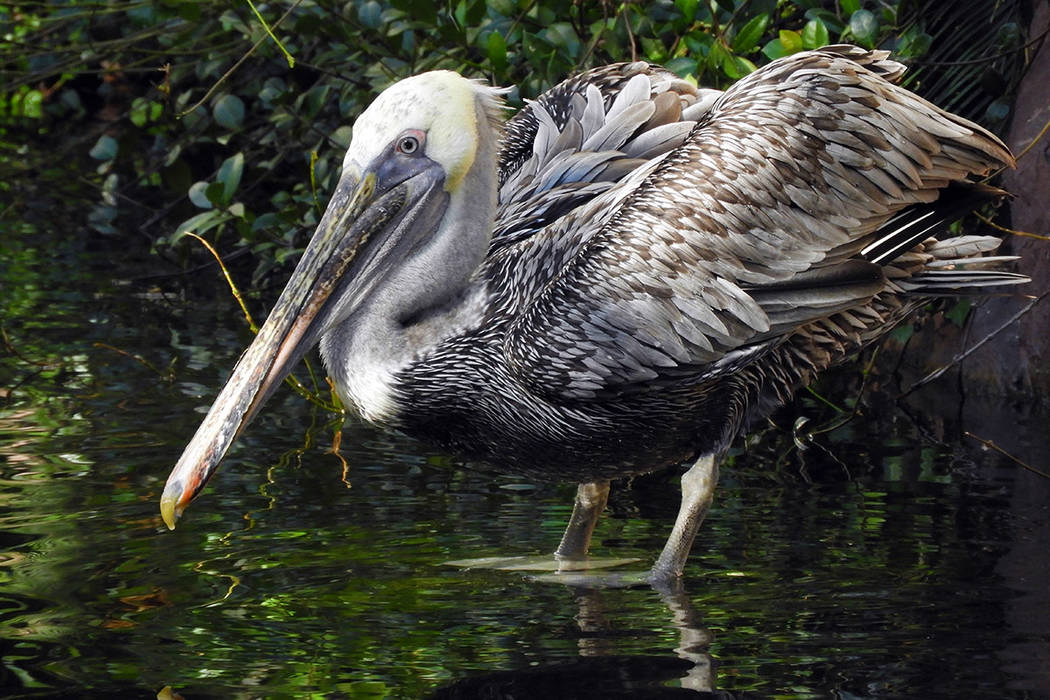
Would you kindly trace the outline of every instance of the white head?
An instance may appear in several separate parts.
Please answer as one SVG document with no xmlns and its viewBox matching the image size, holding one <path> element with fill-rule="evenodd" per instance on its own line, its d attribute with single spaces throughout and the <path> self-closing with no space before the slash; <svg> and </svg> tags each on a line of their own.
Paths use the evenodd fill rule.
<svg viewBox="0 0 1050 700">
<path fill-rule="evenodd" d="M 488 130 L 498 132 L 502 119 L 504 89 L 494 88 L 443 69 L 403 79 L 382 92 L 355 122 L 351 143 L 344 159 L 344 171 L 357 175 L 384 154 L 399 136 L 412 135 L 418 140 L 428 158 L 442 166 L 446 174 L 445 188 L 446 192 L 454 192 L 475 161 L 480 141 Z M 478 124 L 481 118 L 487 123 Z"/>
</svg>

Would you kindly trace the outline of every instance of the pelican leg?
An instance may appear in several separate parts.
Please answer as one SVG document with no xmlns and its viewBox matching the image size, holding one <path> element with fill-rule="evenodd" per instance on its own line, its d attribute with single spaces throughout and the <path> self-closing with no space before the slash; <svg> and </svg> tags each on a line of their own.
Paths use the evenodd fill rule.
<svg viewBox="0 0 1050 700">
<path fill-rule="evenodd" d="M 557 560 L 583 560 L 587 555 L 591 538 L 599 517 L 607 503 L 610 487 L 609 481 L 581 482 L 578 487 L 571 516 L 563 537 L 554 555 Z"/>
<path fill-rule="evenodd" d="M 660 555 L 652 568 L 649 579 L 654 584 L 667 583 L 681 576 L 694 539 L 712 501 L 718 477 L 718 456 L 713 454 L 700 457 L 682 477 L 682 497 L 680 509 L 673 529 Z"/>
<path fill-rule="evenodd" d="M 633 558 L 615 558 L 593 559 L 588 557 L 589 544 L 597 522 L 607 503 L 610 488 L 609 481 L 593 481 L 579 484 L 570 520 L 560 543 L 553 556 L 525 557 L 495 557 L 450 561 L 445 564 L 467 568 L 493 568 L 506 571 L 539 572 L 547 571 L 556 573 L 535 576 L 533 580 L 547 580 L 565 584 L 596 587 L 619 585 L 620 577 L 614 576 L 607 580 L 588 573 L 576 573 L 621 566 L 639 561 Z M 640 579 L 631 581 L 628 585 L 637 585 L 645 581 Z"/>
</svg>

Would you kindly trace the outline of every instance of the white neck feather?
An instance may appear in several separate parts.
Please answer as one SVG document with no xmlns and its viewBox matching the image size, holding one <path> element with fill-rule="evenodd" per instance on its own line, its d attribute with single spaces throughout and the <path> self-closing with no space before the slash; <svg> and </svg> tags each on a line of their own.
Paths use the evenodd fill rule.
<svg viewBox="0 0 1050 700">
<path fill-rule="evenodd" d="M 478 150 L 470 170 L 450 196 L 447 210 L 425 245 L 411 257 L 401 261 L 356 311 L 322 337 L 320 347 L 323 360 L 345 404 L 370 422 L 396 424 L 399 411 L 396 383 L 397 372 L 427 354 L 443 341 L 480 323 L 487 291 L 472 276 L 485 257 L 493 227 L 496 205 L 498 135 L 478 102 Z"/>
</svg>

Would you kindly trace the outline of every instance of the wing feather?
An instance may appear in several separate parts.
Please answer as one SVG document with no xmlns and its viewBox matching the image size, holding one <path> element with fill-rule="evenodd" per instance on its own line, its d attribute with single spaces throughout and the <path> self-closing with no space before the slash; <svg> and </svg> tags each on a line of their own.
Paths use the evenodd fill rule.
<svg viewBox="0 0 1050 700">
<path fill-rule="evenodd" d="M 595 184 L 617 182 L 683 143 L 695 123 L 681 120 L 682 111 L 696 102 L 697 89 L 664 69 L 642 62 L 609 65 L 570 78 L 529 103 L 507 124 L 499 161 L 499 209 L 489 254 L 529 237 L 552 221 L 550 213 L 567 214 L 608 189 Z"/>
<path fill-rule="evenodd" d="M 535 136 L 531 159 L 501 158 L 503 185 L 497 231 L 507 231 L 515 249 L 505 254 L 529 270 L 517 311 L 504 339 L 505 358 L 524 384 L 553 398 L 583 400 L 607 394 L 650 390 L 662 378 L 707 377 L 734 365 L 747 348 L 803 331 L 815 345 L 830 345 L 836 332 L 858 337 L 872 316 L 864 306 L 885 289 L 895 271 L 861 257 L 861 250 L 880 240 L 878 250 L 903 254 L 918 242 L 887 235 L 883 227 L 900 213 L 901 237 L 923 231 L 915 213 L 938 198 L 941 188 L 1013 163 L 1008 150 L 990 133 L 892 84 L 904 70 L 884 53 L 843 46 L 793 55 L 750 74 L 722 94 L 699 93 L 675 84 L 677 104 L 662 96 L 674 79 L 648 66 L 617 70 L 634 74 L 614 80 L 607 74 L 561 87 L 566 108 L 554 108 L 542 98 L 531 106 L 531 122 L 550 133 Z M 574 186 L 591 186 L 607 163 L 620 163 L 607 189 L 594 191 L 523 237 L 507 216 L 530 215 L 526 203 L 544 204 L 543 187 L 522 190 L 521 179 L 559 186 L 568 198 Z M 579 123 L 579 140 L 562 136 L 568 123 Z"/>
</svg>

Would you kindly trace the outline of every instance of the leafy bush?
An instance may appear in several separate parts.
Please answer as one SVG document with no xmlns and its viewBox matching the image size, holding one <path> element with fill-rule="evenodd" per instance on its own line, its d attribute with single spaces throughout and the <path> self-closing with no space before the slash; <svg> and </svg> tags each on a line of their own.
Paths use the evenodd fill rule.
<svg viewBox="0 0 1050 700">
<path fill-rule="evenodd" d="M 136 228 L 166 257 L 186 256 L 197 248 L 179 244 L 181 231 L 190 230 L 214 240 L 220 250 L 248 249 L 254 254 L 256 281 L 294 256 L 305 242 L 335 184 L 353 119 L 378 91 L 396 79 L 425 70 L 448 68 L 517 87 L 511 101 L 533 97 L 571 72 L 600 63 L 640 59 L 663 64 L 680 75 L 708 86 L 723 87 L 771 59 L 838 41 L 891 48 L 914 60 L 932 47 L 920 13 L 902 13 L 903 0 L 657 0 L 653 2 L 557 2 L 553 0 L 456 0 L 440 5 L 427 0 L 306 0 L 254 4 L 250 1 L 146 0 L 101 3 L 74 1 L 0 6 L 0 46 L 5 84 L 0 92 L 0 120 L 5 162 L 57 152 L 69 155 L 66 166 L 83 170 L 100 191 L 86 221 L 96 233 L 123 237 Z M 1004 47 L 1021 41 L 1016 31 L 1001 38 Z"/>
</svg>

